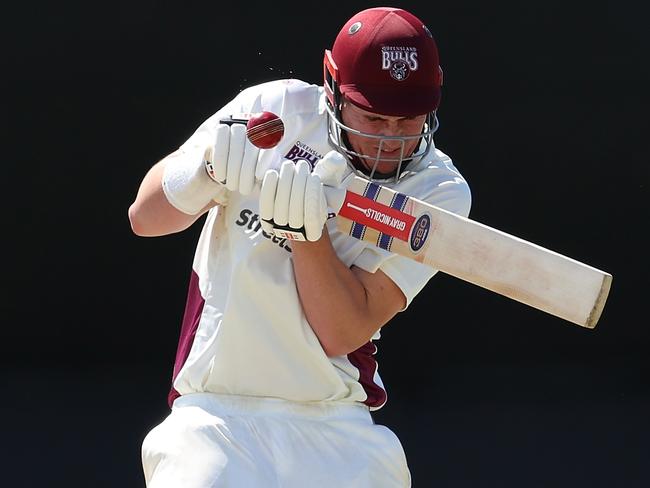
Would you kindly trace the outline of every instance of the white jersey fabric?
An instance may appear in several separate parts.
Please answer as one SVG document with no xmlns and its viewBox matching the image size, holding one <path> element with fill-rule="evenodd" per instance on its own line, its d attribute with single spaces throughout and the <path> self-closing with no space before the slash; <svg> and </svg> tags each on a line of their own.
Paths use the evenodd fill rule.
<svg viewBox="0 0 650 488">
<path fill-rule="evenodd" d="M 209 211 L 198 243 L 176 361 L 170 403 L 179 395 L 206 392 L 233 395 L 283 399 L 298 402 L 362 402 L 372 409 L 380 408 L 387 399 L 374 356 L 376 348 L 372 341 L 351 354 L 333 358 L 326 355 L 303 313 L 295 283 L 290 242 L 262 232 L 259 220 L 259 188 L 248 196 L 223 191 L 216 199 L 220 204 Z M 215 130 L 221 119 L 237 113 L 274 112 L 284 120 L 285 134 L 275 149 L 261 151 L 258 178 L 269 168 L 278 168 L 284 159 L 306 159 L 312 166 L 329 151 L 325 98 L 322 87 L 295 80 L 280 80 L 248 88 L 202 124 L 180 149 L 181 157 L 202 158 L 205 147 L 214 141 Z M 470 193 L 467 183 L 445 154 L 433 149 L 397 184 L 386 184 L 401 192 L 465 216 L 470 212 Z M 435 273 L 431 268 L 338 232 L 334 220 L 329 220 L 328 228 L 337 256 L 348 266 L 354 265 L 370 272 L 380 269 L 396 283 L 406 296 L 407 306 Z"/>
</svg>

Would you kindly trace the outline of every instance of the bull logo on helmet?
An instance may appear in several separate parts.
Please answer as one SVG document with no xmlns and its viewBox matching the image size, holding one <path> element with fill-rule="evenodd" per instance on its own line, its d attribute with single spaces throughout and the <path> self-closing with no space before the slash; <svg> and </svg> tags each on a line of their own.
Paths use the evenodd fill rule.
<svg viewBox="0 0 650 488">
<path fill-rule="evenodd" d="M 388 70 L 392 78 L 398 81 L 403 81 L 409 76 L 410 72 L 418 69 L 418 56 L 417 49 L 413 47 L 406 47 L 384 46 L 382 49 L 382 70 Z"/>
<path fill-rule="evenodd" d="M 390 69 L 390 73 L 391 77 L 398 81 L 404 81 L 408 76 L 410 71 L 408 66 L 406 62 L 402 61 L 398 61 L 393 63 Z"/>
</svg>

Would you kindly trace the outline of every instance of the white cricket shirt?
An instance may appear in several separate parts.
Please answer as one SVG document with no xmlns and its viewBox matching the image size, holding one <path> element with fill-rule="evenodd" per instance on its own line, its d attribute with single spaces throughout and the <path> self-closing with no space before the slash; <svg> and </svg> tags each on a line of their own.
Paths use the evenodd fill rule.
<svg viewBox="0 0 650 488">
<path fill-rule="evenodd" d="M 301 402 L 339 401 L 366 403 L 370 409 L 380 408 L 387 399 L 374 356 L 376 348 L 372 341 L 350 354 L 333 358 L 327 357 L 304 315 L 299 299 L 294 276 L 290 241 L 264 234 L 259 223 L 259 188 L 248 196 L 224 191 L 215 199 L 222 204 L 209 211 L 197 246 L 175 366 L 170 403 L 176 396 L 196 392 L 208 392 L 278 398 Z M 284 159 L 305 159 L 313 165 L 329 151 L 325 98 L 322 87 L 295 80 L 280 80 L 247 88 L 201 125 L 181 147 L 182 157 L 201 158 L 205 147 L 214 141 L 215 129 L 220 119 L 237 113 L 274 112 L 284 120 L 285 132 L 279 145 L 271 150 L 261 150 L 258 177 L 270 168 L 278 168 Z M 468 185 L 447 156 L 435 148 L 397 184 L 387 184 L 399 191 L 465 216 L 469 214 L 470 196 Z M 336 231 L 331 219 L 328 226 L 333 246 L 343 263 L 373 272 L 380 268 L 401 288 L 409 303 L 435 273 L 431 268 Z"/>
</svg>

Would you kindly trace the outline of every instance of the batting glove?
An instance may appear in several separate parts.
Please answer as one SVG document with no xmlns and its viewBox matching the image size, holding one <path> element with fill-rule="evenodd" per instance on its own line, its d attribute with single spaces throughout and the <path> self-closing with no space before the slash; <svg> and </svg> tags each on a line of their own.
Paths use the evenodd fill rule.
<svg viewBox="0 0 650 488">
<path fill-rule="evenodd" d="M 246 135 L 246 126 L 239 124 L 218 124 L 214 145 L 207 148 L 204 157 L 204 162 L 208 175 L 215 181 L 225 186 L 228 190 L 246 195 L 251 193 L 255 184 L 255 172 L 258 161 L 259 149 L 248 141 Z"/>
<path fill-rule="evenodd" d="M 297 163 L 287 160 L 281 165 L 280 172 L 269 170 L 264 174 L 260 195 L 260 213 L 263 229 L 268 233 L 291 240 L 304 241 L 316 241 L 321 237 L 324 226 L 328 218 L 328 205 L 326 197 L 326 188 L 323 184 L 322 180 L 333 187 L 339 185 L 346 165 L 345 160 L 340 154 L 333 151 L 316 165 L 314 172 L 310 174 L 310 164 L 301 159 Z"/>
</svg>

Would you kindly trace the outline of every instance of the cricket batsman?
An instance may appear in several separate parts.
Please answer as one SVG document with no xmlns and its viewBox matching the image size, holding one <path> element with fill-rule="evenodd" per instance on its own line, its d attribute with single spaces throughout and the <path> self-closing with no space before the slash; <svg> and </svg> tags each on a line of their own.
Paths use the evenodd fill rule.
<svg viewBox="0 0 650 488">
<path fill-rule="evenodd" d="M 322 85 L 288 78 L 248 87 L 197 127 L 191 138 L 149 169 L 128 212 L 133 232 L 140 236 L 162 236 L 183 231 L 205 215 L 194 257 L 169 396 L 170 414 L 148 433 L 141 446 L 144 475 L 148 488 L 277 487 L 353 488 L 406 487 L 412 485 L 404 449 L 393 431 L 374 422 L 371 413 L 384 405 L 387 398 L 375 355 L 381 328 L 407 307 L 435 274 L 434 269 L 336 231 L 335 219 L 329 219 L 324 194 L 326 186 L 343 186 L 356 174 L 466 217 L 470 208 L 470 188 L 449 157 L 435 147 L 433 138 L 441 96 L 442 72 L 435 40 L 424 22 L 408 11 L 382 6 L 361 11 L 347 21 L 324 56 Z M 237 114 L 254 114 L 267 111 L 279 115 L 285 131 L 277 146 L 260 150 L 247 139 L 244 125 L 228 122 Z"/>
</svg>

